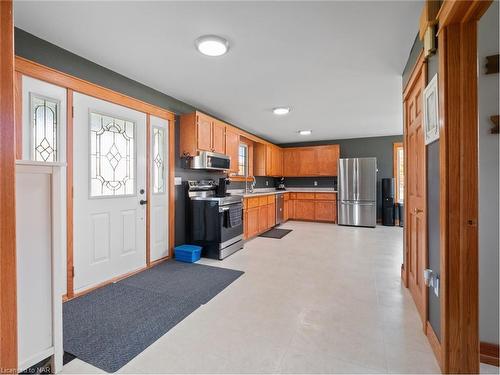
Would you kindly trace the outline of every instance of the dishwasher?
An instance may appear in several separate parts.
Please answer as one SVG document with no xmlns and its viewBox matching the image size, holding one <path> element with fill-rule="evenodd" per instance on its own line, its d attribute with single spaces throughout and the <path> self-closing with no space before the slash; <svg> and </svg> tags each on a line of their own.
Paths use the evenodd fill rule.
<svg viewBox="0 0 500 375">
<path fill-rule="evenodd" d="M 280 193 L 276 194 L 276 225 L 277 225 L 281 224 L 284 220 L 284 195 L 283 193 Z"/>
</svg>

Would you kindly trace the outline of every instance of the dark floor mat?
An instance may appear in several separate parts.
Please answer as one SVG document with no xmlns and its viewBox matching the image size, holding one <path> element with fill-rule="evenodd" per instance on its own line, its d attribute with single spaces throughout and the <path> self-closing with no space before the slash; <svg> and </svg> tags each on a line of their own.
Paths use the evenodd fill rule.
<svg viewBox="0 0 500 375">
<path fill-rule="evenodd" d="M 259 237 L 272 238 L 276 239 L 280 239 L 282 238 L 291 232 L 293 230 L 285 229 L 273 228 L 268 231 L 263 233 L 259 235 Z"/>
<path fill-rule="evenodd" d="M 81 297 L 68 301 L 63 305 L 64 343 L 64 351 L 107 372 L 115 372 L 122 367 L 200 306 L 206 303 L 244 273 L 241 271 L 195 264 L 167 261 L 147 270 L 113 284 L 98 289 Z"/>
</svg>

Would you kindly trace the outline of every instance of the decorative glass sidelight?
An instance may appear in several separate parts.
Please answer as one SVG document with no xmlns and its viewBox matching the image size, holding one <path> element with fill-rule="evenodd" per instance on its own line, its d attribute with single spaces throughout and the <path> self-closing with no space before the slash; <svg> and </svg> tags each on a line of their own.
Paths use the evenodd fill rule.
<svg viewBox="0 0 500 375">
<path fill-rule="evenodd" d="M 122 196 L 135 194 L 135 123 L 130 121 L 91 112 L 90 117 L 90 197 L 113 196 Z"/>
<path fill-rule="evenodd" d="M 162 128 L 153 127 L 152 161 L 153 193 L 164 193 L 165 191 L 166 180 L 165 177 L 165 130 Z"/>
<path fill-rule="evenodd" d="M 57 161 L 58 145 L 59 104 L 58 100 L 47 98 L 30 92 L 31 130 L 31 156 L 32 160 L 47 162 L 53 162 Z"/>
</svg>

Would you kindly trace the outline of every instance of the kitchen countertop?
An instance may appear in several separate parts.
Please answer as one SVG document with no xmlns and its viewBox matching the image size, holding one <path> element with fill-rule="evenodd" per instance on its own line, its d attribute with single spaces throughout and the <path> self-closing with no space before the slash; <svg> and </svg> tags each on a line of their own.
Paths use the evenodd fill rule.
<svg viewBox="0 0 500 375">
<path fill-rule="evenodd" d="M 250 193 L 244 194 L 244 189 L 236 189 L 228 190 L 228 193 L 235 195 L 242 195 L 244 198 L 251 197 L 269 195 L 273 194 L 274 195 L 280 193 L 294 193 L 301 192 L 334 193 L 338 192 L 333 188 L 296 188 L 288 188 L 285 190 L 277 190 L 273 188 L 260 188 L 254 189 L 254 193 Z"/>
</svg>

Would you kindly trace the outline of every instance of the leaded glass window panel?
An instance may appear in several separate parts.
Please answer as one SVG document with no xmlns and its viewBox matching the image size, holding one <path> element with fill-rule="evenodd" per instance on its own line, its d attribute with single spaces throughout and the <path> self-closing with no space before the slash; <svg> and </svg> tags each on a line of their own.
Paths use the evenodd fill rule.
<svg viewBox="0 0 500 375">
<path fill-rule="evenodd" d="M 45 162 L 53 162 L 57 161 L 58 143 L 59 108 L 59 101 L 54 99 L 47 98 L 30 93 L 31 129 L 31 155 L 33 160 Z"/>
<path fill-rule="evenodd" d="M 133 122 L 97 113 L 90 113 L 90 197 L 111 196 L 122 196 L 135 194 L 135 123 Z"/>
<path fill-rule="evenodd" d="M 165 174 L 165 130 L 162 128 L 153 127 L 153 132 L 152 156 L 153 184 L 153 193 L 165 193 L 165 187 L 166 183 Z"/>
</svg>

